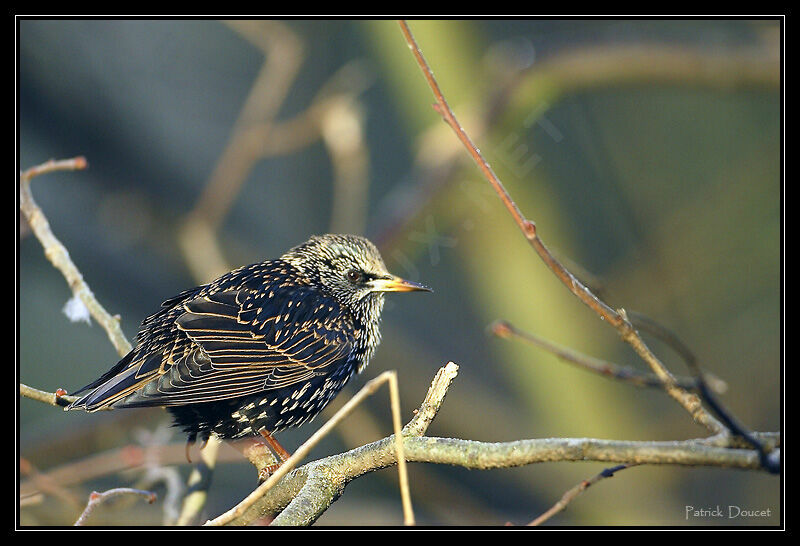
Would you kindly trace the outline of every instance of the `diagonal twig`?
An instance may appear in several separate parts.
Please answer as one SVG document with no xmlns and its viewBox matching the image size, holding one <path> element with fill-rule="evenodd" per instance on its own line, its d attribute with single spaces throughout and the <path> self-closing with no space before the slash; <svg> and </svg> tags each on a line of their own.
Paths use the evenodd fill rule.
<svg viewBox="0 0 800 546">
<path fill-rule="evenodd" d="M 91 493 L 86 507 L 74 525 L 79 526 L 85 525 L 87 519 L 97 506 L 110 499 L 116 497 L 129 494 L 143 497 L 147 502 L 152 504 L 156 500 L 156 496 L 153 492 L 130 488 L 114 488 L 101 493 L 95 492 Z"/>
<path fill-rule="evenodd" d="M 561 346 L 534 334 L 521 330 L 507 321 L 499 320 L 490 325 L 489 329 L 493 335 L 502 338 L 512 338 L 520 339 L 545 350 L 553 354 L 560 359 L 602 376 L 626 382 L 638 387 L 651 387 L 662 388 L 663 384 L 658 377 L 651 373 L 645 373 L 635 368 L 621 365 L 589 356 L 569 348 Z M 697 388 L 698 382 L 694 377 L 676 377 L 676 384 L 683 389 L 690 390 Z M 726 386 L 722 380 L 716 380 L 715 385 L 719 388 Z"/>
<path fill-rule="evenodd" d="M 409 423 L 402 430 L 375 442 L 335 455 L 311 462 L 297 469 L 280 481 L 262 497 L 230 519 L 209 521 L 206 525 L 245 525 L 268 514 L 277 514 L 271 525 L 309 525 L 315 521 L 341 493 L 346 484 L 365 473 L 397 464 L 403 459 L 415 460 L 406 448 L 406 443 L 421 439 L 440 407 L 451 383 L 457 374 L 458 366 L 450 361 L 445 367 L 441 368 L 434 378 L 424 400 Z M 402 458 L 398 459 L 398 434 L 402 435 L 403 449 Z M 356 395 L 367 394 L 363 389 Z"/>
<path fill-rule="evenodd" d="M 103 328 L 120 356 L 127 354 L 132 347 L 121 330 L 119 317 L 110 315 L 97 300 L 78 269 L 72 261 L 66 248 L 53 234 L 48 221 L 40 207 L 35 202 L 29 185 L 33 178 L 43 174 L 68 170 L 81 170 L 87 168 L 87 160 L 81 156 L 67 160 L 52 160 L 20 173 L 20 209 L 26 218 L 31 229 L 41 243 L 46 257 L 63 275 L 75 297 L 79 298 L 89 311 L 91 315 Z"/>
<path fill-rule="evenodd" d="M 600 481 L 607 478 L 613 477 L 616 472 L 637 465 L 635 464 L 623 464 L 607 468 L 588 480 L 584 480 L 566 492 L 557 503 L 541 515 L 528 524 L 530 526 L 538 526 L 546 521 L 559 512 L 564 510 L 569 503 L 591 486 Z"/>
<path fill-rule="evenodd" d="M 646 345 L 628 319 L 623 309 L 615 310 L 600 300 L 561 263 L 552 254 L 538 235 L 535 223 L 525 217 L 493 170 L 458 121 L 442 92 L 410 29 L 405 21 L 399 20 L 400 29 L 436 100 L 434 108 L 454 132 L 496 193 L 529 243 L 546 265 L 556 276 L 577 298 L 591 309 L 603 320 L 614 327 L 620 335 L 649 366 L 663 384 L 664 388 L 668 394 L 687 410 L 694 420 L 714 434 L 725 434 L 725 426 L 705 410 L 697 396 L 679 387 L 671 373 Z"/>
<path fill-rule="evenodd" d="M 258 500 L 296 466 L 298 462 L 305 458 L 312 448 L 365 399 L 372 394 L 384 383 L 388 382 L 390 386 L 390 394 L 393 414 L 394 444 L 398 460 L 398 470 L 401 487 L 401 492 L 404 514 L 404 520 L 407 525 L 414 525 L 414 518 L 408 491 L 406 461 L 403 438 L 400 426 L 399 401 L 396 379 L 396 371 L 387 371 L 366 383 L 339 411 L 307 440 L 266 480 L 237 505 L 223 514 L 205 524 L 213 526 L 225 525 L 239 518 Z"/>
</svg>

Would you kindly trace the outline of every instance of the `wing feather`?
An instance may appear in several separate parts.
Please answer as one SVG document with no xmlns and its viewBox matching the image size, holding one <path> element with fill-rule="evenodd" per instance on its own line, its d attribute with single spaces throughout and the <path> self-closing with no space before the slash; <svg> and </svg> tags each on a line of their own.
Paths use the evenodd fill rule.
<svg viewBox="0 0 800 546">
<path fill-rule="evenodd" d="M 184 292 L 166 301 L 158 312 L 143 321 L 136 348 L 105 375 L 82 390 L 93 389 L 69 407 L 82 407 L 90 411 L 110 407 L 174 406 L 236 398 L 264 391 L 278 389 L 322 375 L 347 362 L 355 346 L 353 318 L 332 296 L 298 282 L 286 282 L 286 264 L 267 262 L 258 273 L 252 268 L 241 268 L 211 284 Z M 280 275 L 270 275 L 269 267 L 279 267 Z M 263 279 L 275 279 L 266 285 Z"/>
</svg>

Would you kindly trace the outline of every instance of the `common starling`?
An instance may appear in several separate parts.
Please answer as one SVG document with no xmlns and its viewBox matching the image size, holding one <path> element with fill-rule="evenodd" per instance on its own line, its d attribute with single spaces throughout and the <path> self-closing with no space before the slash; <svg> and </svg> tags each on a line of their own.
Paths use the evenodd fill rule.
<svg viewBox="0 0 800 546">
<path fill-rule="evenodd" d="M 172 413 L 174 420 L 189 436 L 189 444 L 213 434 L 222 439 L 238 439 L 261 434 L 283 459 L 288 455 L 270 435 L 313 419 L 340 391 L 351 377 L 366 367 L 380 340 L 379 323 L 386 292 L 429 290 L 423 286 L 389 274 L 376 246 L 362 236 L 330 235 L 315 236 L 285 253 L 281 258 L 245 266 L 225 274 L 210 283 L 187 290 L 164 302 L 159 310 L 143 320 L 133 349 L 104 375 L 75 393 L 86 393 L 65 409 L 81 408 L 91 412 L 101 409 L 164 406 Z"/>
</svg>

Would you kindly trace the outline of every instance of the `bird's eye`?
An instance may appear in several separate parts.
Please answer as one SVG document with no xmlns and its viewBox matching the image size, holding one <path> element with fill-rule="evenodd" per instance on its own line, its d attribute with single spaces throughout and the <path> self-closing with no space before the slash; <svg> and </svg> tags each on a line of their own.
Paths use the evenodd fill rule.
<svg viewBox="0 0 800 546">
<path fill-rule="evenodd" d="M 362 278 L 362 273 L 358 270 L 354 269 L 350 269 L 352 270 L 347 271 L 346 276 L 347 280 L 354 283 L 358 282 L 363 279 Z"/>
</svg>

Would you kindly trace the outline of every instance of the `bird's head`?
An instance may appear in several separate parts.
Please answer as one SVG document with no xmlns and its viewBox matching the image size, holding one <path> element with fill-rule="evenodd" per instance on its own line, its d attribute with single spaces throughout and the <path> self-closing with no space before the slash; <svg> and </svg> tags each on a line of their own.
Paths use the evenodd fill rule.
<svg viewBox="0 0 800 546">
<path fill-rule="evenodd" d="M 401 278 L 389 273 L 377 248 L 368 239 L 359 236 L 326 234 L 312 237 L 307 241 L 291 249 L 284 254 L 281 258 L 290 263 L 306 277 L 319 283 L 343 304 L 352 307 L 364 305 L 371 301 L 382 301 L 382 296 L 386 292 L 431 291 L 424 286 Z"/>
</svg>

